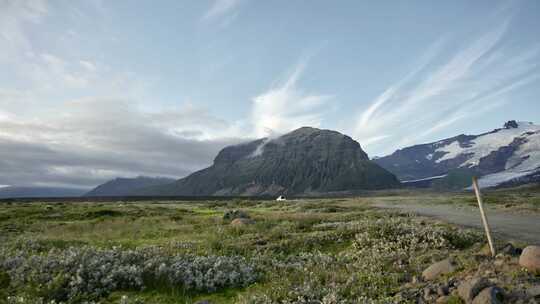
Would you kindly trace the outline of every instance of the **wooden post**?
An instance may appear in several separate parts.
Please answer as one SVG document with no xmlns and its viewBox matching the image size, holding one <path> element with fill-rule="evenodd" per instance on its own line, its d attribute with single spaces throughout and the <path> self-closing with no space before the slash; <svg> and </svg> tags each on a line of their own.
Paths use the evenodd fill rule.
<svg viewBox="0 0 540 304">
<path fill-rule="evenodd" d="M 492 238 L 488 220 L 483 207 L 483 203 L 481 194 L 477 179 L 476 177 L 473 177 L 472 182 L 473 180 L 473 185 L 478 203 L 480 211 L 483 224 L 492 256 L 495 257 L 496 253 Z"/>
</svg>

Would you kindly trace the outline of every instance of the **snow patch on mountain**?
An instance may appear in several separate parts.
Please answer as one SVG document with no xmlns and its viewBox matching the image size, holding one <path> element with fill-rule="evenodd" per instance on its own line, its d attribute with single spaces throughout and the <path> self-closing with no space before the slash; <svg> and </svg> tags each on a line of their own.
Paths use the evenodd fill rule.
<svg viewBox="0 0 540 304">
<path fill-rule="evenodd" d="M 528 171 L 523 171 L 519 172 L 513 171 L 504 171 L 491 174 L 483 176 L 484 177 L 479 178 L 478 182 L 480 187 L 483 188 L 495 187 L 505 182 L 511 181 L 519 178 L 527 176 L 534 173 L 534 170 L 530 170 Z M 468 189 L 472 189 L 472 186 L 468 188 Z"/>
<path fill-rule="evenodd" d="M 507 161 L 505 170 L 519 171 L 523 171 L 534 170 L 539 169 L 540 165 L 540 131 L 537 131 L 531 134 L 526 134 L 522 136 L 526 140 L 514 153 L 511 158 Z"/>
<path fill-rule="evenodd" d="M 465 148 L 461 147 L 460 143 L 457 140 L 445 146 L 439 148 L 434 151 L 438 152 L 442 152 L 446 153 L 440 158 L 435 161 L 435 162 L 439 163 L 445 160 L 453 159 L 454 158 L 463 153 L 465 153 Z"/>
<path fill-rule="evenodd" d="M 459 167 L 468 167 L 477 166 L 482 158 L 487 156 L 492 152 L 496 151 L 500 148 L 511 144 L 515 138 L 523 135 L 528 132 L 536 132 L 540 130 L 540 126 L 527 122 L 518 122 L 517 128 L 506 128 L 497 130 L 477 137 L 468 144 L 463 146 L 457 140 L 445 146 L 436 149 L 436 152 L 441 152 L 445 153 L 442 157 L 436 160 L 437 163 L 447 160 L 453 159 L 462 154 L 470 154 L 469 158 L 464 162 Z"/>
<path fill-rule="evenodd" d="M 410 180 L 405 180 L 400 182 L 405 183 L 409 183 L 421 181 L 425 181 L 430 180 L 439 179 L 443 178 L 447 176 L 447 174 L 443 174 L 445 175 L 434 176 L 420 179 Z"/>
</svg>

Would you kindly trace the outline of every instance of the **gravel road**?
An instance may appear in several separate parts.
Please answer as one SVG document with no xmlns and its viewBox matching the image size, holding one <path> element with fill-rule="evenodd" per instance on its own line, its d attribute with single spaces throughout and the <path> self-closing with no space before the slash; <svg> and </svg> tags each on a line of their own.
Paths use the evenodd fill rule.
<svg viewBox="0 0 540 304">
<path fill-rule="evenodd" d="M 532 212 L 528 214 L 502 211 L 489 208 L 486 211 L 491 229 L 495 235 L 510 240 L 522 241 L 527 243 L 540 245 L 540 213 L 536 213 Z M 447 222 L 463 226 L 472 227 L 483 229 L 479 209 L 471 206 L 459 206 L 448 204 L 435 205 L 431 204 L 409 203 L 404 204 L 389 202 L 377 202 L 372 206 L 388 209 L 395 209 L 420 215 L 435 218 Z"/>
</svg>

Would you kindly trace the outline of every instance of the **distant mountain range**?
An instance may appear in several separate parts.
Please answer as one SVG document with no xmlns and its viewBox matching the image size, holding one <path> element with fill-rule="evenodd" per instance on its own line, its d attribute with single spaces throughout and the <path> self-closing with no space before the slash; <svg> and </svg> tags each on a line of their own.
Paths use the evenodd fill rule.
<svg viewBox="0 0 540 304">
<path fill-rule="evenodd" d="M 88 192 L 84 195 L 89 197 L 94 196 L 128 196 L 133 194 L 136 189 L 144 189 L 144 188 L 173 183 L 175 179 L 160 177 L 152 177 L 141 176 L 133 178 L 117 178 L 100 185 Z"/>
<path fill-rule="evenodd" d="M 64 188 L 54 187 L 21 187 L 9 186 L 0 188 L 0 199 L 7 198 L 23 198 L 46 197 L 75 197 L 83 195 L 87 191 L 83 189 Z"/>
<path fill-rule="evenodd" d="M 269 195 L 314 195 L 332 192 L 349 192 L 400 187 L 400 180 L 402 186 L 412 186 L 459 190 L 469 186 L 473 175 L 479 176 L 480 185 L 484 187 L 498 187 L 511 186 L 540 181 L 540 126 L 529 122 L 517 122 L 512 120 L 505 123 L 502 128 L 478 135 L 460 135 L 435 142 L 402 148 L 387 156 L 370 160 L 359 144 L 351 138 L 335 131 L 304 127 L 276 138 L 264 138 L 241 144 L 226 147 L 219 152 L 211 166 L 178 180 L 156 177 L 117 178 L 107 182 L 86 193 L 79 189 L 35 187 L 0 187 L 0 198 L 29 197 L 101 196 L 162 195 L 204 196 Z"/>
<path fill-rule="evenodd" d="M 470 186 L 470 176 L 475 175 L 480 176 L 479 182 L 482 187 L 508 186 L 540 181 L 540 126 L 529 122 L 517 122 L 513 120 L 505 123 L 503 127 L 489 132 L 477 135 L 461 135 L 431 143 L 416 145 L 400 149 L 390 155 L 373 160 L 378 164 L 393 173 L 405 184 L 412 182 L 423 183 L 428 180 L 448 179 L 452 177 L 458 186 L 457 179 L 460 175 L 466 184 Z"/>
<path fill-rule="evenodd" d="M 214 161 L 213 165 L 174 182 L 160 181 L 160 185 L 149 185 L 146 180 L 140 184 L 133 180 L 117 179 L 101 185 L 87 194 L 104 196 L 113 195 L 175 195 L 194 196 L 217 195 L 221 196 L 238 195 L 277 195 L 282 194 L 293 195 L 312 194 L 341 191 L 393 188 L 399 186 L 399 182 L 395 176 L 370 160 L 358 142 L 347 136 L 334 131 L 305 127 L 276 138 L 265 138 L 237 145 L 226 147 L 219 152 Z"/>
</svg>

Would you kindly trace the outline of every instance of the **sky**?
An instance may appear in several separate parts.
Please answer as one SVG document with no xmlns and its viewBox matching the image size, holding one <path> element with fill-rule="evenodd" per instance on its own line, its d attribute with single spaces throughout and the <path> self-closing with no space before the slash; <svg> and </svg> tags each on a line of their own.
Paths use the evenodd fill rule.
<svg viewBox="0 0 540 304">
<path fill-rule="evenodd" d="M 309 126 L 337 130 L 354 138 L 371 157 L 385 155 L 405 146 L 435 141 L 460 134 L 477 134 L 500 127 L 508 120 L 540 122 L 540 1 L 346 1 L 301 0 L 295 1 L 224 0 L 192 1 L 82 1 L 0 0 L 0 185 L 89 188 L 115 177 L 152 176 L 181 177 L 210 165 L 218 151 L 225 146 L 257 138 L 282 134 L 302 126 Z"/>
</svg>

